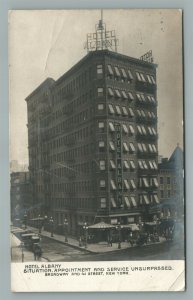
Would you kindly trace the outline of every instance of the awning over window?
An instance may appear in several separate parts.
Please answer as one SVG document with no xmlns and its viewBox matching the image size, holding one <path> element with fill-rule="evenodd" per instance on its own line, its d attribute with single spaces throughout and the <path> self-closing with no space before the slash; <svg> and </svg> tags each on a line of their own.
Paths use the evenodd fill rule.
<svg viewBox="0 0 193 300">
<path fill-rule="evenodd" d="M 147 195 L 143 195 L 143 199 L 145 203 L 145 204 L 149 204 L 149 200 Z"/>
<path fill-rule="evenodd" d="M 134 196 L 132 196 L 130 197 L 132 205 L 135 207 L 137 206 L 136 200 Z"/>
<path fill-rule="evenodd" d="M 124 198 L 125 204 L 129 209 L 131 207 L 129 199 L 126 195 Z"/>
<path fill-rule="evenodd" d="M 130 141 L 129 146 L 131 152 L 135 152 L 135 148 L 133 142 L 132 144 Z"/>
<path fill-rule="evenodd" d="M 149 184 L 147 178 L 142 178 L 144 187 L 149 187 Z"/>
<path fill-rule="evenodd" d="M 123 78 L 125 78 L 126 80 L 127 76 L 127 75 L 124 68 L 121 68 L 121 70 Z"/>
<path fill-rule="evenodd" d="M 115 93 L 118 98 L 121 98 L 121 94 L 120 94 L 119 90 L 115 89 Z"/>
<path fill-rule="evenodd" d="M 133 80 L 133 76 L 130 70 L 128 70 L 129 79 L 132 80 Z"/>
<path fill-rule="evenodd" d="M 113 92 L 112 88 L 109 87 L 108 89 L 108 93 L 112 98 L 114 96 L 114 92 Z"/>
<path fill-rule="evenodd" d="M 116 110 L 116 112 L 118 115 L 122 115 L 121 114 L 120 106 L 115 105 L 117 106 L 115 106 Z"/>
<path fill-rule="evenodd" d="M 114 111 L 114 110 L 113 106 L 110 104 L 108 105 L 109 109 L 109 112 L 112 114 L 116 113 Z"/>
<path fill-rule="evenodd" d="M 129 185 L 128 180 L 125 179 L 124 181 L 124 185 L 125 189 L 129 190 Z"/>
<path fill-rule="evenodd" d="M 115 73 L 117 77 L 121 77 L 120 71 L 119 71 L 118 67 L 115 66 L 114 69 L 115 67 Z"/>
<path fill-rule="evenodd" d="M 130 134 L 134 134 L 135 133 L 134 129 L 132 125 L 129 125 L 129 128 Z"/>
<path fill-rule="evenodd" d="M 123 165 L 124 163 L 124 167 L 125 169 L 129 169 L 129 165 L 127 160 L 124 160 Z"/>
<path fill-rule="evenodd" d="M 152 181 L 153 181 L 153 185 L 156 187 L 158 187 L 158 182 L 157 178 L 153 178 Z"/>
<path fill-rule="evenodd" d="M 155 202 L 155 203 L 159 204 L 159 200 L 157 194 L 155 194 L 154 193 L 153 198 Z"/>
<path fill-rule="evenodd" d="M 122 127 L 125 134 L 129 133 L 128 132 L 128 129 L 126 125 L 124 124 L 122 124 Z"/>
<path fill-rule="evenodd" d="M 121 91 L 122 95 L 124 99 L 128 99 L 127 95 L 125 91 Z"/>
<path fill-rule="evenodd" d="M 115 150 L 115 146 L 113 141 L 110 141 L 109 144 L 110 150 L 114 151 Z"/>
<path fill-rule="evenodd" d="M 132 108 L 129 108 L 129 113 L 130 117 L 134 117 L 134 113 Z"/>
<path fill-rule="evenodd" d="M 116 203 L 114 198 L 112 196 L 111 199 L 111 206 L 114 208 L 116 208 Z"/>
<path fill-rule="evenodd" d="M 128 114 L 126 107 L 123 106 L 122 108 L 123 112 L 123 115 L 125 116 L 129 115 Z"/>
<path fill-rule="evenodd" d="M 131 179 L 130 181 L 131 187 L 132 189 L 136 189 L 136 187 L 134 179 Z"/>
<path fill-rule="evenodd" d="M 114 168 L 115 170 L 116 166 L 113 160 L 110 160 L 110 166 L 113 170 Z"/>
<path fill-rule="evenodd" d="M 135 167 L 134 160 L 133 162 L 131 159 L 130 164 L 131 169 L 135 169 Z"/>
<path fill-rule="evenodd" d="M 115 132 L 115 128 L 113 124 L 114 123 L 109 122 L 109 128 L 111 132 Z"/>
<path fill-rule="evenodd" d="M 113 76 L 114 75 L 113 70 L 111 65 L 107 65 L 107 69 L 109 74 Z"/>
<path fill-rule="evenodd" d="M 111 186 L 112 190 L 116 190 L 116 186 L 114 180 L 111 180 Z"/>
<path fill-rule="evenodd" d="M 126 142 L 124 142 L 123 145 L 123 150 L 126 152 L 130 151 L 129 150 Z"/>
<path fill-rule="evenodd" d="M 129 100 L 134 100 L 134 96 L 133 96 L 132 92 L 128 92 Z"/>
</svg>

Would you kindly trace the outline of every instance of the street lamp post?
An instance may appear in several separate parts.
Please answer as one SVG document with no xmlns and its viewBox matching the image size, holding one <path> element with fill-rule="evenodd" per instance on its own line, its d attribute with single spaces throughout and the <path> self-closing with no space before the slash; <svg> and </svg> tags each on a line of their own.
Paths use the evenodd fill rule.
<svg viewBox="0 0 193 300">
<path fill-rule="evenodd" d="M 38 222 L 39 234 L 41 234 L 42 226 L 41 214 L 40 216 L 39 214 L 38 218 Z"/>
<path fill-rule="evenodd" d="M 20 247 L 21 245 L 21 254 L 22 262 L 24 262 L 24 242 L 21 242 Z"/>
<path fill-rule="evenodd" d="M 65 242 L 68 242 L 68 235 L 67 237 L 68 231 L 68 221 L 65 217 L 64 224 L 64 232 L 65 238 Z"/>
<path fill-rule="evenodd" d="M 121 227 L 120 222 L 118 222 L 118 226 L 116 227 L 118 231 L 118 249 L 121 249 Z"/>
<path fill-rule="evenodd" d="M 24 228 L 27 229 L 27 213 L 25 211 L 24 218 Z"/>
<path fill-rule="evenodd" d="M 50 223 L 50 227 L 51 237 L 55 236 L 53 234 L 54 225 L 54 221 L 52 217 L 51 216 L 49 223 Z"/>
<path fill-rule="evenodd" d="M 45 215 L 44 218 L 44 229 L 45 231 L 46 227 L 48 219 L 47 215 Z"/>
<path fill-rule="evenodd" d="M 85 238 L 85 248 L 87 248 L 87 244 L 88 232 L 88 227 L 86 221 L 83 226 Z"/>
</svg>

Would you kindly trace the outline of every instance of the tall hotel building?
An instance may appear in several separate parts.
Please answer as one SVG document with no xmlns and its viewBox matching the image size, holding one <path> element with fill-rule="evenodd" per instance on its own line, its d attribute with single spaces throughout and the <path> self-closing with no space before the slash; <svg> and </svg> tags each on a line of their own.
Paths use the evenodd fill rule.
<svg viewBox="0 0 193 300">
<path fill-rule="evenodd" d="M 68 71 L 56 81 L 50 78 L 46 79 L 43 83 L 26 98 L 28 111 L 29 163 L 30 176 L 33 187 L 33 210 L 34 216 L 39 214 L 53 216 L 56 224 L 62 224 L 65 218 L 68 218 L 69 229 L 72 233 L 76 233 L 79 225 L 85 222 L 91 224 L 103 221 L 113 224 L 120 222 L 124 224 L 139 222 L 139 220 L 151 220 L 158 211 L 159 200 L 157 195 L 158 181 L 158 153 L 157 144 L 158 138 L 157 129 L 156 64 L 117 53 L 116 51 L 112 51 L 108 49 L 97 49 L 91 51 Z"/>
</svg>

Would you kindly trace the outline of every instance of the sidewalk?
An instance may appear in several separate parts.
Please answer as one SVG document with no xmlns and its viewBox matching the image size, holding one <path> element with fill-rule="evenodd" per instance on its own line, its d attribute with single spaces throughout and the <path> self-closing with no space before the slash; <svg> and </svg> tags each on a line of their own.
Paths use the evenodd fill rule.
<svg viewBox="0 0 193 300">
<path fill-rule="evenodd" d="M 52 238 L 50 232 L 43 230 L 42 229 L 41 236 L 47 237 L 58 242 L 62 243 L 66 245 L 83 251 L 86 252 L 95 254 L 112 252 L 117 251 L 121 251 L 121 250 L 129 248 L 135 248 L 131 246 L 129 242 L 121 242 L 121 246 L 120 250 L 118 247 L 118 243 L 113 243 L 112 246 L 108 245 L 107 242 L 103 242 L 92 244 L 87 243 L 87 247 L 86 249 L 83 245 L 82 248 L 79 244 L 79 241 L 74 238 L 70 237 L 68 237 L 68 242 L 65 242 L 65 238 L 63 235 L 59 235 L 54 233 L 54 235 Z M 38 233 L 38 229 L 37 228 L 29 227 L 28 225 L 28 229 L 32 230 L 34 232 Z M 165 242 L 165 239 L 161 237 L 160 238 L 160 242 L 154 243 L 155 244 L 159 244 Z M 152 244 L 147 244 L 149 245 L 153 244 L 151 243 Z M 145 244 L 143 247 L 146 246 Z"/>
<path fill-rule="evenodd" d="M 21 246 L 21 242 L 12 232 L 11 235 L 11 261 L 14 262 L 22 262 L 22 250 L 20 244 Z M 34 256 L 33 252 L 29 251 L 25 248 L 23 248 L 23 262 L 34 262 Z M 41 260 L 42 261 L 46 261 L 48 260 L 42 257 Z"/>
</svg>

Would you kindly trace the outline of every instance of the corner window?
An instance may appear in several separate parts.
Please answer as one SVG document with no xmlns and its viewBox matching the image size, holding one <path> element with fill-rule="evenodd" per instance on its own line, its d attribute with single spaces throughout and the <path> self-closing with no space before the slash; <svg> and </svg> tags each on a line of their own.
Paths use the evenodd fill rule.
<svg viewBox="0 0 193 300">
<path fill-rule="evenodd" d="M 97 64 L 97 78 L 102 78 L 103 76 L 103 67 L 100 63 L 98 66 Z"/>
<path fill-rule="evenodd" d="M 106 208 L 107 207 L 106 198 L 101 198 L 100 201 L 100 207 L 102 208 Z"/>
<path fill-rule="evenodd" d="M 104 93 L 104 91 L 103 87 L 98 87 L 97 90 L 97 96 L 99 97 L 103 97 Z"/>
</svg>

